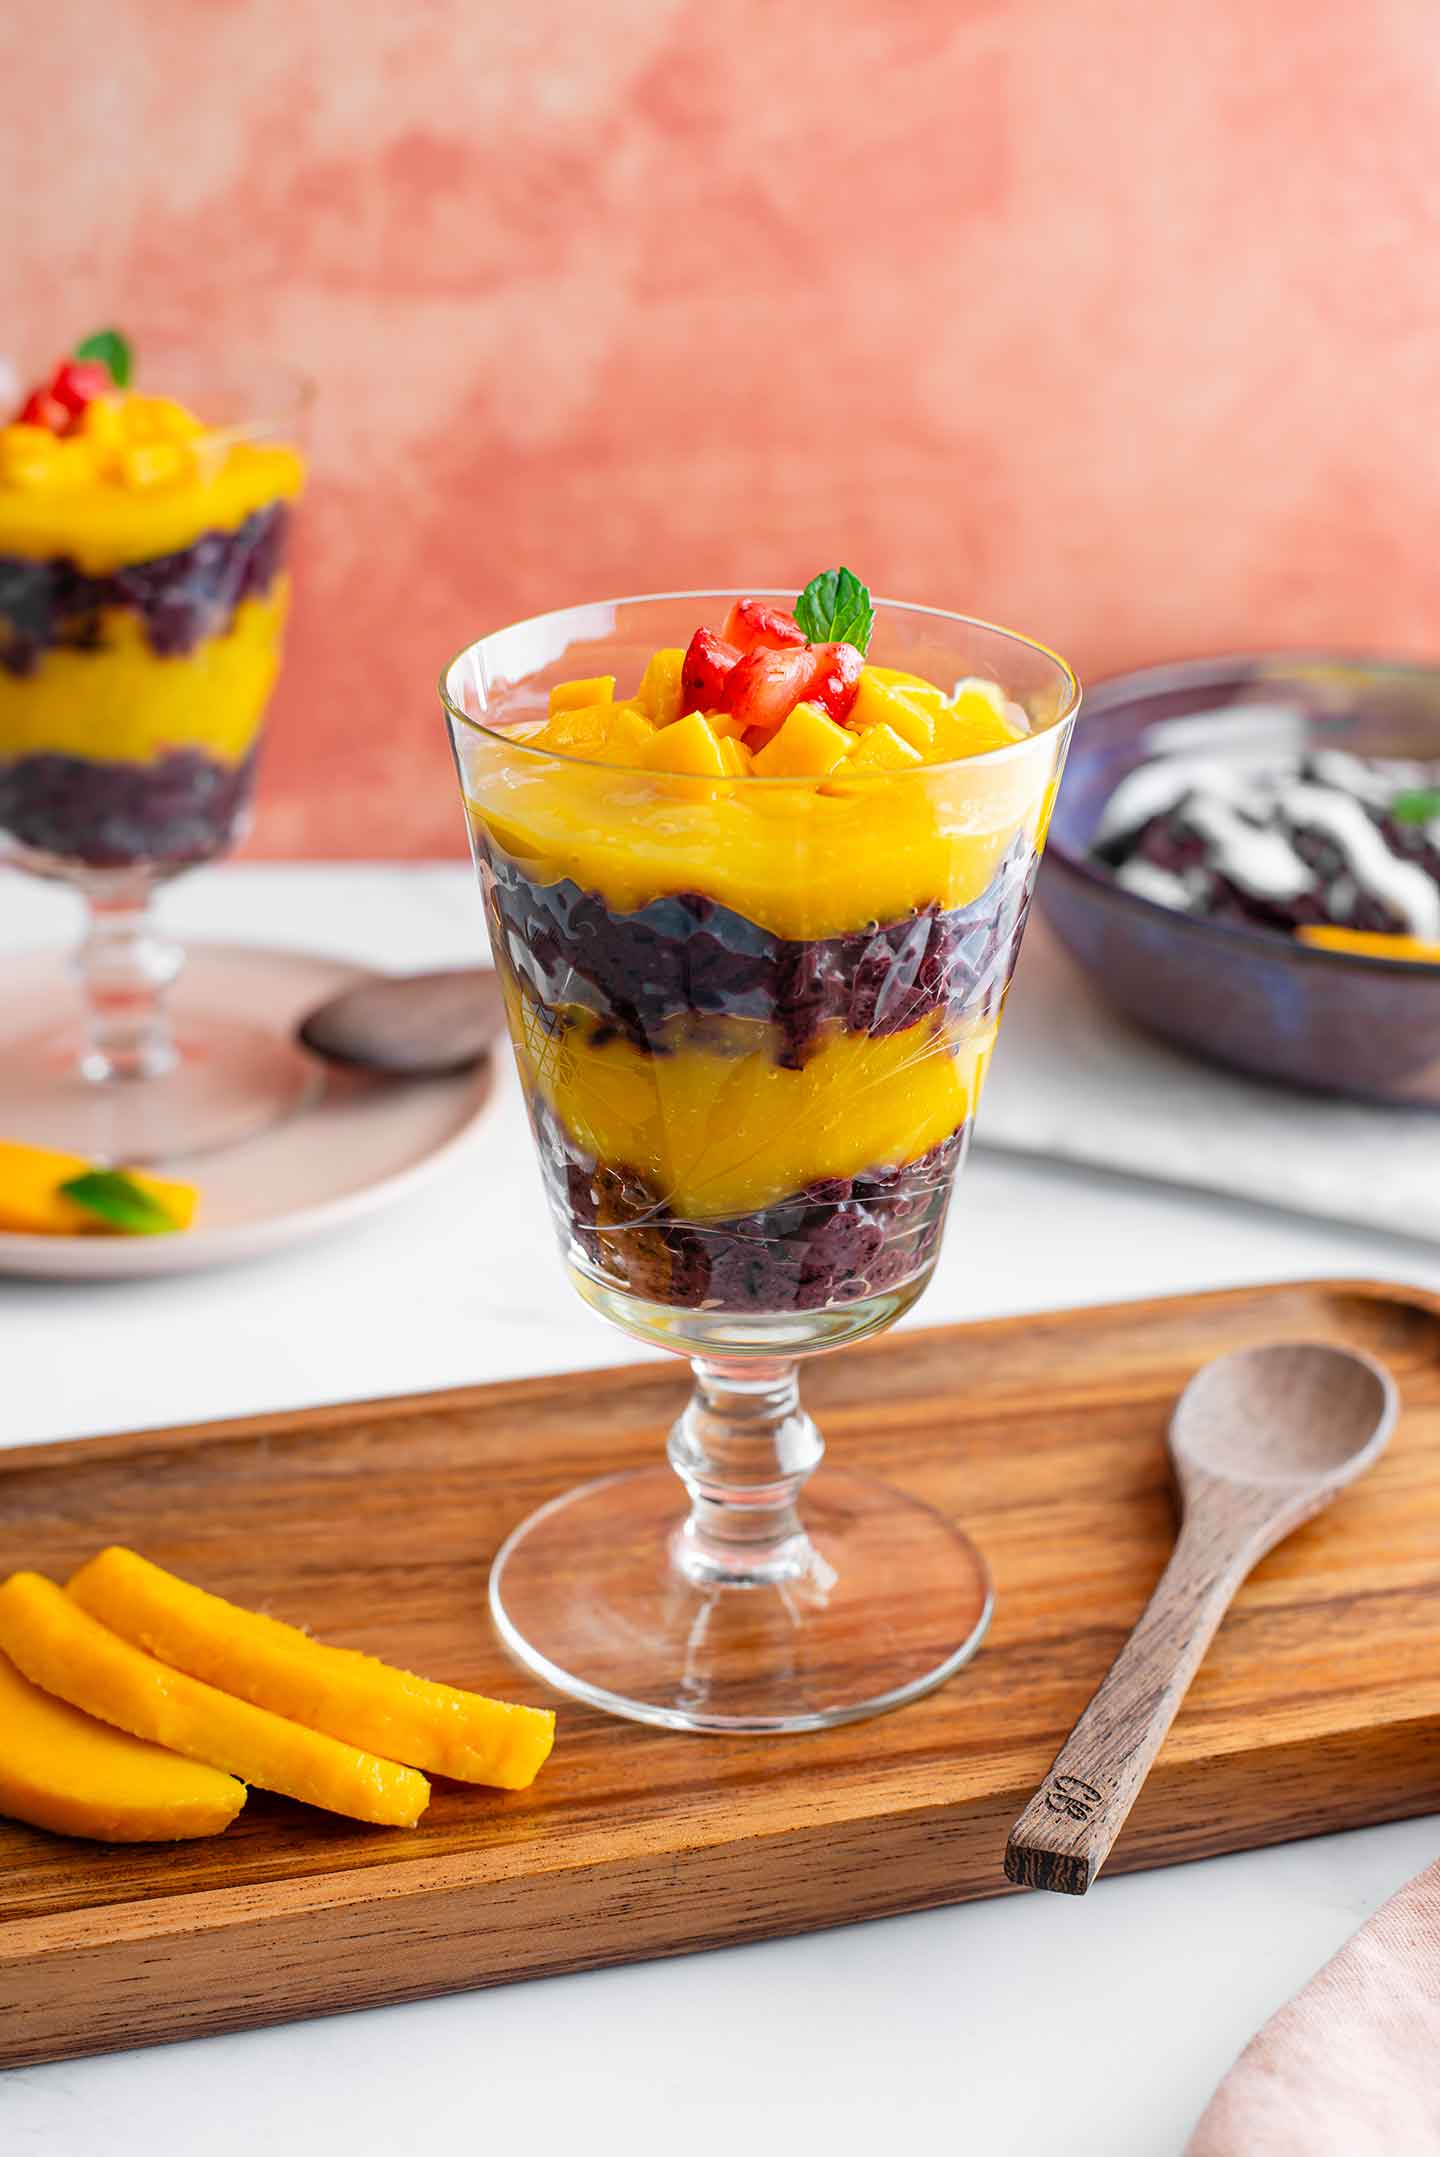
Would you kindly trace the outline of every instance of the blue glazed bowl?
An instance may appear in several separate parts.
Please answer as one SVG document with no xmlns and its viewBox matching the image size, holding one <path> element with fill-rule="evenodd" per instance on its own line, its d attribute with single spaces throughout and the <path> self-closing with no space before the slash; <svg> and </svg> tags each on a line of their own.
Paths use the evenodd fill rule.
<svg viewBox="0 0 1440 2157">
<path fill-rule="evenodd" d="M 1440 668 L 1351 657 L 1291 654 L 1225 658 L 1164 666 L 1116 677 L 1088 690 L 1051 828 L 1037 902 L 1055 933 L 1109 1002 L 1144 1027 L 1214 1061 L 1307 1089 L 1417 1106 L 1440 1106 L 1440 967 L 1319 950 L 1278 932 L 1180 914 L 1119 886 L 1088 852 L 1105 803 L 1128 771 L 1155 754 L 1325 747 L 1362 755 L 1440 759 Z"/>
</svg>

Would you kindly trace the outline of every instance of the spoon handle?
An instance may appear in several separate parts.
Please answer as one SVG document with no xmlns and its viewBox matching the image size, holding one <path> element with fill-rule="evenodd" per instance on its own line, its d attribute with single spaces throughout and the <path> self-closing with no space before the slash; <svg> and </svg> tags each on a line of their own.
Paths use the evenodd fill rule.
<svg viewBox="0 0 1440 2157">
<path fill-rule="evenodd" d="M 1233 1596 L 1264 1548 L 1249 1540 L 1242 1552 L 1217 1546 L 1216 1523 L 1188 1514 L 1169 1561 L 1144 1612 L 1011 1832 L 1005 1858 L 1005 1874 L 1011 1882 L 1080 1896 L 1088 1890 L 1115 1842 L 1196 1671 Z"/>
</svg>

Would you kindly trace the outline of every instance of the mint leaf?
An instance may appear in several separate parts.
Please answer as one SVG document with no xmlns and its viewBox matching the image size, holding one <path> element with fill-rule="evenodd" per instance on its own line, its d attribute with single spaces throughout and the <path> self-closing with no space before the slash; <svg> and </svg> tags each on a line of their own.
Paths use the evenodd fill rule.
<svg viewBox="0 0 1440 2157">
<path fill-rule="evenodd" d="M 1440 788 L 1407 790 L 1392 798 L 1388 811 L 1396 821 L 1406 824 L 1425 824 L 1440 818 Z"/>
<path fill-rule="evenodd" d="M 874 609 L 868 588 L 847 568 L 843 567 L 815 576 L 800 595 L 795 606 L 795 618 L 811 642 L 846 641 L 865 653 L 874 629 Z"/>
<path fill-rule="evenodd" d="M 130 1234 L 160 1234 L 177 1231 L 179 1224 L 164 1206 L 123 1171 L 97 1170 L 86 1172 L 60 1185 L 61 1193 L 114 1228 Z"/>
<path fill-rule="evenodd" d="M 123 389 L 130 387 L 133 371 L 133 358 L 131 346 L 121 332 L 108 327 L 91 334 L 75 346 L 72 356 L 80 360 L 98 361 L 107 368 L 116 388 Z"/>
</svg>

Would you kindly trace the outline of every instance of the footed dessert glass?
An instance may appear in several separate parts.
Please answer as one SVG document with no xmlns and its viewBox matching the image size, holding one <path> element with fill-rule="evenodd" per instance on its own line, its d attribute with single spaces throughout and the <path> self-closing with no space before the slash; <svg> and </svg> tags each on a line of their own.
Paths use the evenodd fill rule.
<svg viewBox="0 0 1440 2157">
<path fill-rule="evenodd" d="M 286 372 L 227 371 L 195 354 L 146 352 L 143 378 L 164 396 L 117 393 L 96 397 L 61 438 L 22 423 L 0 428 L 0 859 L 76 892 L 88 917 L 68 981 L 57 967 L 53 992 L 8 1017 L 0 1044 L 0 1134 L 117 1163 L 201 1154 L 248 1137 L 296 1110 L 314 1088 L 313 1068 L 287 1038 L 211 1009 L 172 1023 L 167 999 L 184 962 L 182 949 L 155 926 L 151 901 L 164 882 L 227 851 L 244 832 L 287 610 L 289 527 L 303 472 L 298 449 L 308 385 Z"/>
<path fill-rule="evenodd" d="M 452 662 L 441 683 L 497 967 L 548 1198 L 572 1281 L 583 1299 L 634 1336 L 692 1359 L 695 1392 L 669 1436 L 669 1466 L 589 1482 L 543 1508 L 511 1534 L 491 1570 L 491 1610 L 513 1652 L 558 1689 L 636 1720 L 698 1731 L 798 1731 L 869 1715 L 933 1688 L 975 1651 L 992 1596 L 984 1561 L 952 1524 L 909 1496 L 855 1472 L 820 1466 L 823 1442 L 797 1395 L 798 1360 L 872 1335 L 911 1307 L 929 1280 L 1016 955 L 1079 693 L 1066 664 L 1030 641 L 953 614 L 880 604 L 871 660 L 947 685 L 975 676 L 998 684 L 1032 731 L 1006 746 L 950 763 L 824 778 L 697 778 L 606 765 L 526 745 L 554 683 L 575 676 L 639 681 L 650 655 L 724 615 L 731 593 L 622 600 L 552 613 L 479 640 Z"/>
</svg>

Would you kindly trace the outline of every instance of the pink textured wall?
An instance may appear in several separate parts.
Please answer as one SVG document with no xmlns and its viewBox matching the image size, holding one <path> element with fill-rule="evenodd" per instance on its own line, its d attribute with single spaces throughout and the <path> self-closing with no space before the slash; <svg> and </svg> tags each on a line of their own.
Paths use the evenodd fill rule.
<svg viewBox="0 0 1440 2157">
<path fill-rule="evenodd" d="M 143 338 L 193 333 L 291 356 L 321 378 L 298 619 L 263 792 L 259 850 L 340 854 L 453 852 L 461 832 L 431 684 L 453 647 L 516 613 L 616 591 L 747 580 L 786 586 L 843 557 L 883 590 L 1010 620 L 1055 642 L 1086 671 L 1264 641 L 1435 651 L 1440 639 L 1440 49 L 1431 0 L 747 0 L 77 0 L 11 0 L 0 21 L 0 341 L 44 348 L 113 315 Z"/>
</svg>

